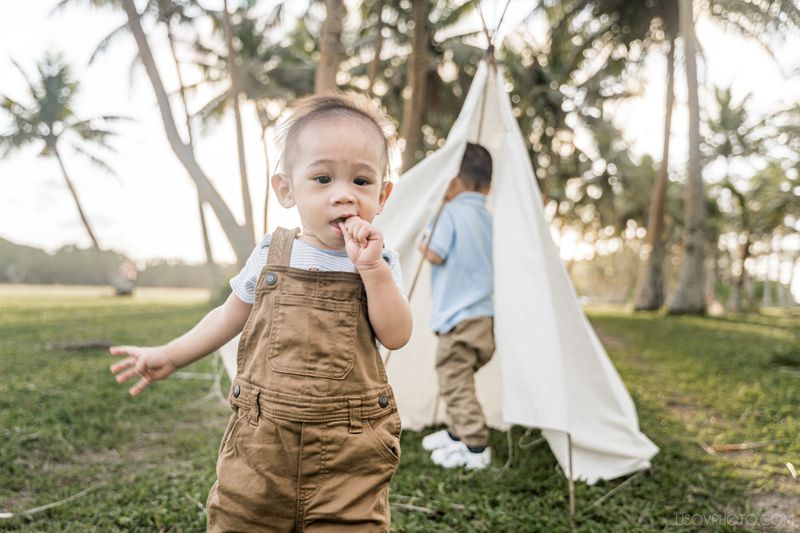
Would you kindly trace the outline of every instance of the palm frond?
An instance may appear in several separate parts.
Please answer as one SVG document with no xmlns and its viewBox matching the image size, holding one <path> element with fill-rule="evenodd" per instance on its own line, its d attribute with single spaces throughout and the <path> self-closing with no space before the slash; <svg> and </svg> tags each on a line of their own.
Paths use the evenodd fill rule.
<svg viewBox="0 0 800 533">
<path fill-rule="evenodd" d="M 127 21 L 113 30 L 102 39 L 96 46 L 89 59 L 88 64 L 93 64 L 100 54 L 104 53 L 110 44 L 111 44 L 123 34 L 127 33 L 128 27 Z"/>
<path fill-rule="evenodd" d="M 34 84 L 20 64 L 18 63 L 12 58 L 10 60 L 14 66 L 20 73 L 28 86 L 29 92 L 34 101 L 38 101 L 40 98 L 40 94 L 39 90 L 35 84 Z"/>
<path fill-rule="evenodd" d="M 117 177 L 117 174 L 110 165 L 95 155 L 89 152 L 80 146 L 80 145 L 74 144 L 70 147 L 77 153 L 88 159 L 90 163 L 98 168 L 104 172 L 114 177 Z"/>
</svg>

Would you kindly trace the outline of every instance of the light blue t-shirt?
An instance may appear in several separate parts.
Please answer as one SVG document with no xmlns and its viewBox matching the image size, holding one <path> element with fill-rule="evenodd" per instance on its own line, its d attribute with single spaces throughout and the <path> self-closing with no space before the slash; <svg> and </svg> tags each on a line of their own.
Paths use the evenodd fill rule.
<svg viewBox="0 0 800 533">
<path fill-rule="evenodd" d="M 492 235 L 492 218 L 486 207 L 486 196 L 477 192 L 462 192 L 444 205 L 430 243 L 430 249 L 445 260 L 442 265 L 432 265 L 432 303 L 430 320 L 433 331 L 437 333 L 449 332 L 459 323 L 468 319 L 494 315 L 493 294 Z M 428 226 L 429 231 L 433 221 Z"/>
</svg>

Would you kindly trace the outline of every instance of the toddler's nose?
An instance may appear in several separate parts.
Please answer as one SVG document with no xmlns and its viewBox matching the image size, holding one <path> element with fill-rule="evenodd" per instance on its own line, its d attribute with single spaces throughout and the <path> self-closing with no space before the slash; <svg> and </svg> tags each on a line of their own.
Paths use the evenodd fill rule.
<svg viewBox="0 0 800 533">
<path fill-rule="evenodd" d="M 352 192 L 348 187 L 344 186 L 338 186 L 333 189 L 331 197 L 331 203 L 335 205 L 350 204 L 355 202 L 355 197 Z"/>
</svg>

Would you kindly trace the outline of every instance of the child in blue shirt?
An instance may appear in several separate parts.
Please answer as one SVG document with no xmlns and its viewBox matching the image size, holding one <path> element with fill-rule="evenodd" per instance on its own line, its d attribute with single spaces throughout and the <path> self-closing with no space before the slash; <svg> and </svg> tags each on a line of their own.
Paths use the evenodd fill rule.
<svg viewBox="0 0 800 533">
<path fill-rule="evenodd" d="M 468 142 L 457 177 L 450 182 L 445 197 L 445 204 L 429 238 L 421 243 L 420 248 L 432 266 L 431 290 L 432 294 L 431 327 L 439 338 L 436 363 L 440 392 L 445 403 L 448 422 L 447 429 L 426 436 L 421 443 L 425 449 L 432 452 L 432 461 L 446 468 L 463 466 L 469 469 L 486 468 L 491 462 L 491 450 L 488 446 L 489 433 L 482 410 L 475 393 L 474 374 L 490 360 L 494 352 L 493 316 L 492 218 L 486 207 L 486 198 L 491 187 L 492 165 L 491 154 L 482 146 Z"/>
</svg>

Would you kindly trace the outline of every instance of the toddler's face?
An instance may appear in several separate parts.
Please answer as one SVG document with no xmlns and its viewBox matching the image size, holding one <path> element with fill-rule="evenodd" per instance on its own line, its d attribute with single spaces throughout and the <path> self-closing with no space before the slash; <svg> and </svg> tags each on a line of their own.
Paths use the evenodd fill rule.
<svg viewBox="0 0 800 533">
<path fill-rule="evenodd" d="M 384 141 L 381 135 L 371 123 L 357 117 L 322 117 L 309 124 L 300 132 L 287 175 L 276 175 L 273 179 L 273 186 L 284 207 L 297 206 L 303 228 L 302 239 L 311 245 L 327 249 L 344 250 L 344 240 L 338 223 L 351 216 L 357 216 L 369 222 L 381 211 L 391 186 L 383 186 L 384 154 Z"/>
</svg>

